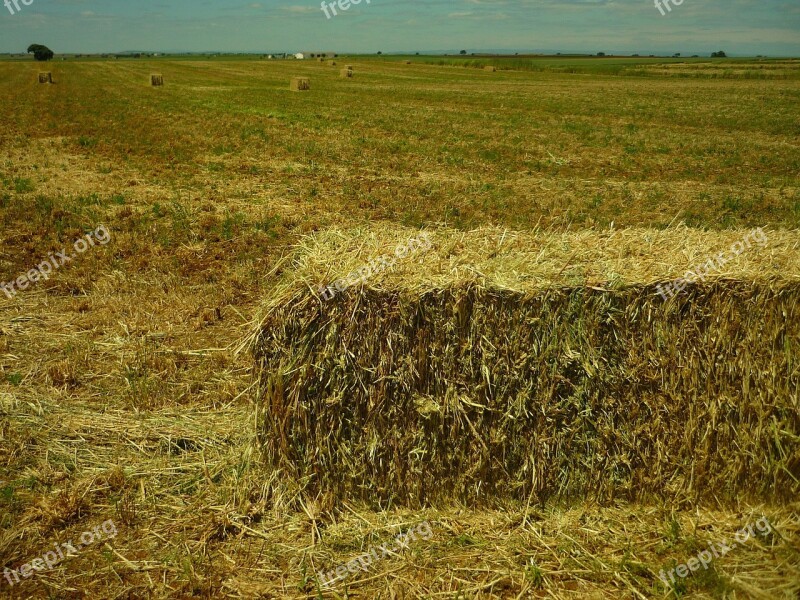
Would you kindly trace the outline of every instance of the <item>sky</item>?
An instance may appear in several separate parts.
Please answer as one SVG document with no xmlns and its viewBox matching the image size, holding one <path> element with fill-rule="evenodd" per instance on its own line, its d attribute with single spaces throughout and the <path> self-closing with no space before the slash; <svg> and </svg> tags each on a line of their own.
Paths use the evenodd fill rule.
<svg viewBox="0 0 800 600">
<path fill-rule="evenodd" d="M 338 5 L 324 13 L 319 0 L 28 0 L 17 0 L 19 11 L 10 0 L 0 0 L 0 53 L 23 53 L 31 43 L 44 44 L 57 53 L 95 53 L 137 50 L 160 52 L 290 52 L 324 50 L 345 53 L 456 51 L 480 52 L 484 50 L 609 53 L 705 54 L 722 49 L 730 55 L 800 56 L 800 0 L 681 0 L 669 0 L 671 9 L 655 7 L 655 0 L 364 0 L 343 10 Z"/>
</svg>

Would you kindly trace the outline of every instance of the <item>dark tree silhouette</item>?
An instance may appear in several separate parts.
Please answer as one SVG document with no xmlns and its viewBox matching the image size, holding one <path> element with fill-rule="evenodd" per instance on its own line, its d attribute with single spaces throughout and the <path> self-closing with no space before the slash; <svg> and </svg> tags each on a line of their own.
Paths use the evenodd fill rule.
<svg viewBox="0 0 800 600">
<path fill-rule="evenodd" d="M 27 48 L 27 53 L 33 53 L 35 60 L 40 61 L 48 61 L 52 59 L 54 55 L 53 51 L 45 46 L 38 44 L 32 44 Z"/>
</svg>

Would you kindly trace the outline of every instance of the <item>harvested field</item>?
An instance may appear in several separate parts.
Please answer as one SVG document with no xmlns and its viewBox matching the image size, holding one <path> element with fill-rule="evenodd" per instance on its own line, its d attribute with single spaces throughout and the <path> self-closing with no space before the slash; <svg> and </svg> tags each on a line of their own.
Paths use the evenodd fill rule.
<svg viewBox="0 0 800 600">
<path fill-rule="evenodd" d="M 427 57 L 339 56 L 358 73 L 350 82 L 314 61 L 221 58 L 79 59 L 49 63 L 55 85 L 40 85 L 31 57 L 0 61 L 0 176 L 0 284 L 11 283 L 103 223 L 111 237 L 10 296 L 0 290 L 0 598 L 693 598 L 797 598 L 800 588 L 797 407 L 800 70 L 790 60 L 773 64 L 791 75 L 765 79 L 672 76 L 670 59 L 482 59 L 465 70 Z M 332 571 L 424 520 L 433 533 L 330 588 L 320 588 L 315 574 Z M 111 519 L 118 535 L 9 587 L 1 569 L 17 569 Z M 760 226 L 767 237 L 666 302 L 656 288 L 729 249 Z M 737 532 L 765 517 L 772 526 L 686 578 L 664 583 L 659 576 L 713 545 L 732 544 Z M 433 244 L 398 259 L 395 267 L 339 292 L 334 284 L 422 230 Z M 293 76 L 314 79 L 311 93 L 291 93 L 287 87 Z M 758 70 L 761 61 L 726 61 L 741 69 Z M 156 92 L 148 85 L 154 72 L 166 80 Z M 336 295 L 322 301 L 320 287 L 332 284 Z M 284 395 L 272 393 L 282 374 Z"/>
</svg>

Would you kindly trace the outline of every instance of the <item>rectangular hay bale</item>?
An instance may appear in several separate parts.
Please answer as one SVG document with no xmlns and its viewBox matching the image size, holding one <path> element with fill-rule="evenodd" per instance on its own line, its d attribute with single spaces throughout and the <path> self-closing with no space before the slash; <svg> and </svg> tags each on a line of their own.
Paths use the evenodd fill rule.
<svg viewBox="0 0 800 600">
<path fill-rule="evenodd" d="M 151 74 L 150 77 L 151 86 L 156 87 L 160 87 L 164 85 L 164 81 L 163 76 L 162 74 Z"/>
<path fill-rule="evenodd" d="M 357 500 L 379 506 L 389 502 L 414 507 L 462 502 L 478 506 L 505 500 L 577 499 L 692 502 L 787 501 L 800 495 L 800 299 L 796 251 L 784 259 L 795 266 L 790 281 L 718 280 L 689 286 L 682 294 L 664 301 L 654 283 L 630 285 L 616 289 L 594 285 L 554 285 L 518 290 L 475 280 L 447 282 L 454 268 L 448 247 L 470 248 L 477 257 L 490 254 L 459 233 L 443 250 L 437 285 L 420 286 L 410 277 L 348 290 L 325 302 L 312 293 L 307 282 L 294 282 L 283 300 L 275 299 L 255 338 L 254 353 L 259 381 L 257 409 L 258 437 L 266 462 L 326 504 Z M 326 272 L 331 250 L 323 247 L 320 272 Z M 552 269 L 561 275 L 565 257 L 557 256 Z M 532 243 L 531 256 L 540 257 L 539 245 Z M 487 274 L 489 267 L 481 263 L 474 270 Z"/>
<path fill-rule="evenodd" d="M 52 75 L 51 72 L 39 72 L 38 77 L 38 82 L 41 84 L 49 83 L 53 83 L 52 79 Z"/>
<path fill-rule="evenodd" d="M 290 91 L 306 91 L 310 90 L 310 79 L 306 77 L 292 77 L 290 84 Z"/>
</svg>

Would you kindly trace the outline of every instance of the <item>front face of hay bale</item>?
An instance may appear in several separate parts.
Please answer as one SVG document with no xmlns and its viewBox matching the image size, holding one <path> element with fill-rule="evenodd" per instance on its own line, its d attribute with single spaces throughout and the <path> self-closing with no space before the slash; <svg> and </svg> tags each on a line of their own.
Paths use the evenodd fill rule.
<svg viewBox="0 0 800 600">
<path fill-rule="evenodd" d="M 347 69 L 344 69 L 340 70 L 340 77 L 343 78 L 352 78 L 353 74 L 352 70 Z"/>
<path fill-rule="evenodd" d="M 292 77 L 290 84 L 290 90 L 295 91 L 305 91 L 310 90 L 310 79 L 303 77 Z"/>
<path fill-rule="evenodd" d="M 159 87 L 164 85 L 163 75 L 161 74 L 151 74 L 150 78 L 151 86 L 155 87 Z"/>
<path fill-rule="evenodd" d="M 271 316 L 262 329 L 255 348 L 261 383 L 259 435 L 269 462 L 330 501 L 355 498 L 373 503 L 392 501 L 415 506 L 456 500 L 478 505 L 500 498 L 545 500 L 550 497 L 643 500 L 661 497 L 677 501 L 758 499 L 774 501 L 800 495 L 800 412 L 797 408 L 800 371 L 800 283 L 778 288 L 753 283 L 719 284 L 696 287 L 668 302 L 661 300 L 654 286 L 602 292 L 583 287 L 548 289 L 533 294 L 469 287 L 433 290 L 416 297 L 398 292 L 350 291 L 324 303 L 310 294 Z"/>
<path fill-rule="evenodd" d="M 485 66 L 484 69 L 486 71 L 492 72 L 496 72 L 496 67 L 492 66 Z"/>
<path fill-rule="evenodd" d="M 40 72 L 38 75 L 38 80 L 39 84 L 52 83 L 52 76 L 51 72 Z"/>
</svg>

